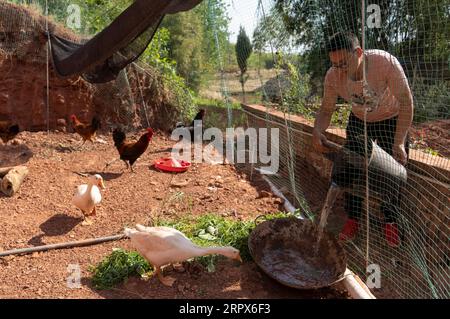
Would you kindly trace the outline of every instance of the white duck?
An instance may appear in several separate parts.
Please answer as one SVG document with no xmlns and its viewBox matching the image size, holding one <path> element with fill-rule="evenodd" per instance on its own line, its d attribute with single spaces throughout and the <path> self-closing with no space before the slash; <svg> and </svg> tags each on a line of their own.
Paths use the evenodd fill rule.
<svg viewBox="0 0 450 319">
<path fill-rule="evenodd" d="M 79 185 L 72 199 L 72 203 L 78 208 L 82 211 L 85 220 L 83 221 L 82 225 L 89 225 L 93 223 L 86 218 L 91 215 L 95 216 L 96 212 L 96 206 L 102 201 L 102 196 L 99 187 L 105 190 L 103 179 L 98 173 L 89 177 L 88 184 Z"/>
<path fill-rule="evenodd" d="M 124 234 L 129 237 L 133 245 L 140 254 L 153 266 L 160 281 L 167 286 L 172 286 L 176 279 L 169 277 L 163 277 L 161 271 L 162 266 L 177 262 L 181 262 L 194 257 L 203 256 L 211 254 L 220 254 L 229 258 L 242 261 L 238 250 L 232 247 L 201 247 L 194 244 L 182 233 L 174 228 L 166 227 L 147 227 L 137 224 L 135 229 L 125 228 Z"/>
</svg>

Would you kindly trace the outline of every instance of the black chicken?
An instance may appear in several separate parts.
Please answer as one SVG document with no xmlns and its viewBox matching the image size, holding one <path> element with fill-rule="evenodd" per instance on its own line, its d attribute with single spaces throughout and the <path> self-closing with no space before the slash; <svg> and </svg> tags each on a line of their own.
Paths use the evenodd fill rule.
<svg viewBox="0 0 450 319">
<path fill-rule="evenodd" d="M 200 110 L 196 115 L 189 126 L 185 126 L 182 122 L 178 122 L 176 125 L 176 128 L 185 128 L 190 131 L 189 132 L 191 137 L 191 142 L 194 143 L 195 136 L 194 133 L 194 129 L 197 125 L 197 127 L 201 125 L 202 127 L 202 137 L 203 135 L 203 130 L 204 132 L 203 123 L 203 119 L 205 115 L 206 111 L 204 109 L 200 109 Z M 201 121 L 201 123 L 197 122 L 196 124 L 196 121 Z"/>
</svg>

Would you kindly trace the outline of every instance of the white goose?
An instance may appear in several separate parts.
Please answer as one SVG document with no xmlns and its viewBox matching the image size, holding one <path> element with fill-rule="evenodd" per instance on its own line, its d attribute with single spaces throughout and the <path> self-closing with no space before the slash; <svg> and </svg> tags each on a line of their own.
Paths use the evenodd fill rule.
<svg viewBox="0 0 450 319">
<path fill-rule="evenodd" d="M 102 196 L 99 187 L 105 190 L 103 179 L 98 173 L 89 177 L 88 184 L 79 185 L 72 199 L 72 203 L 78 208 L 82 211 L 85 220 L 83 221 L 82 225 L 88 225 L 92 224 L 92 221 L 88 220 L 87 216 L 96 215 L 96 206 L 102 201 Z"/>
<path fill-rule="evenodd" d="M 238 250 L 232 247 L 201 247 L 194 244 L 182 233 L 174 228 L 166 227 L 147 227 L 137 224 L 135 229 L 125 228 L 124 234 L 131 239 L 132 244 L 139 253 L 153 266 L 160 281 L 167 286 L 172 286 L 176 279 L 169 277 L 163 277 L 161 271 L 162 266 L 172 263 L 181 262 L 191 258 L 213 254 L 220 254 L 229 258 L 242 261 Z"/>
</svg>

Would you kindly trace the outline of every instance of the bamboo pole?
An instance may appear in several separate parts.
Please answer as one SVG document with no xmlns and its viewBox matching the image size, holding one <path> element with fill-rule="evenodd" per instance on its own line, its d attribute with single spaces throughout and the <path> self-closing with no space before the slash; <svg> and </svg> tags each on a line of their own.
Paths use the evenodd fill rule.
<svg viewBox="0 0 450 319">
<path fill-rule="evenodd" d="M 35 252 L 47 251 L 55 249 L 68 248 L 85 246 L 98 244 L 111 241 L 120 240 L 126 237 L 123 233 L 119 235 L 107 236 L 108 237 L 93 238 L 85 240 L 70 242 L 60 243 L 34 247 L 28 248 L 16 249 L 0 252 L 0 257 L 3 257 L 11 255 L 28 254 Z"/>
</svg>

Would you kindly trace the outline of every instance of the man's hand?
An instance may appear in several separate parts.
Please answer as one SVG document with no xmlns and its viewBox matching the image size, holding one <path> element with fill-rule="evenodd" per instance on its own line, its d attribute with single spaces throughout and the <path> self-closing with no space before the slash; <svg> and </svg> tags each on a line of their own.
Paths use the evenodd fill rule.
<svg viewBox="0 0 450 319">
<path fill-rule="evenodd" d="M 407 161 L 407 155 L 405 149 L 404 144 L 394 144 L 393 147 L 393 156 L 397 161 L 403 165 L 405 165 Z"/>
<path fill-rule="evenodd" d="M 328 153 L 332 151 L 327 147 L 325 146 L 329 144 L 329 143 L 327 139 L 324 134 L 314 131 L 313 133 L 313 137 L 312 141 L 314 149 L 318 152 L 323 153 Z"/>
</svg>

